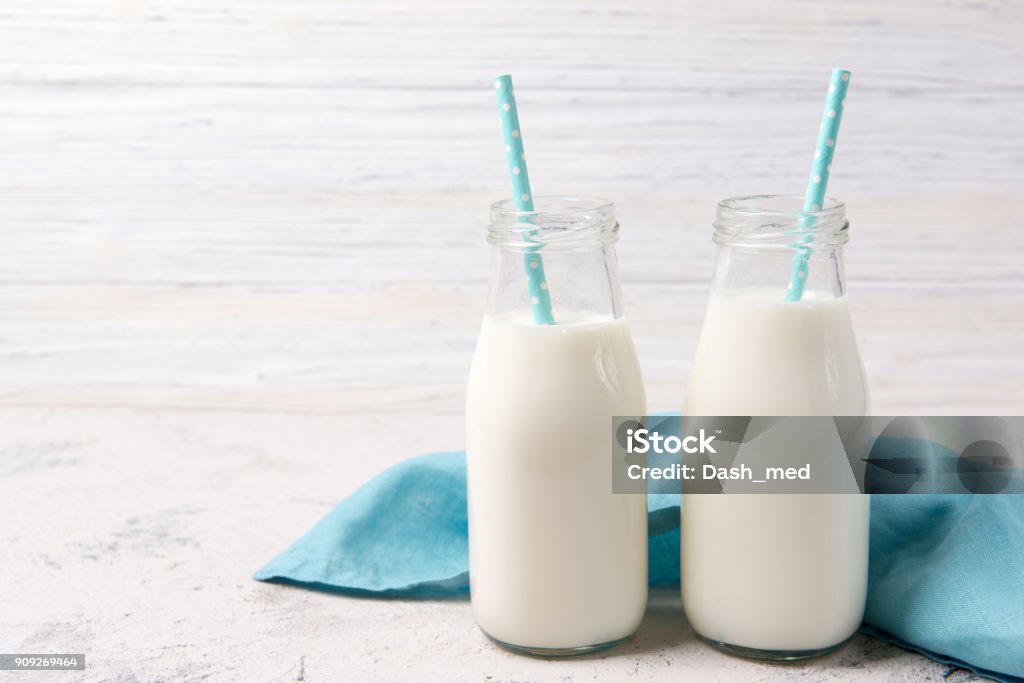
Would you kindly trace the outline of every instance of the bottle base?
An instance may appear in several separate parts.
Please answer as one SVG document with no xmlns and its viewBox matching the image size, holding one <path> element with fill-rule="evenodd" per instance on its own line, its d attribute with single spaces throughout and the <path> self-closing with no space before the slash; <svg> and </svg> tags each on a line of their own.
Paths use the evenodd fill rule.
<svg viewBox="0 0 1024 683">
<path fill-rule="evenodd" d="M 845 639 L 837 644 L 823 648 L 804 650 L 766 650 L 735 645 L 697 635 L 704 642 L 719 650 L 732 655 L 752 660 L 781 663 L 786 662 L 793 662 L 815 658 L 830 654 L 840 649 L 848 642 L 850 638 Z"/>
<path fill-rule="evenodd" d="M 485 635 L 493 642 L 499 646 L 514 653 L 540 658 L 561 658 L 582 656 L 614 647 L 628 640 L 631 636 L 592 645 L 563 648 L 548 648 L 517 645 L 505 642 L 492 636 L 484 631 Z"/>
</svg>

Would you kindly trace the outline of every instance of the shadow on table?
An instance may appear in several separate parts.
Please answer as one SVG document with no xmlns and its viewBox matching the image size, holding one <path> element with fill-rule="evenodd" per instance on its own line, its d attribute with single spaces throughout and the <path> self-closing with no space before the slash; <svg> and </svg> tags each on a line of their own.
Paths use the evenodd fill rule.
<svg viewBox="0 0 1024 683">
<path fill-rule="evenodd" d="M 634 657 L 640 654 L 672 649 L 697 640 L 697 636 L 687 622 L 683 613 L 679 588 L 650 588 L 647 610 L 643 620 L 636 634 L 626 642 L 611 649 L 572 658 L 581 660 L 594 659 L 607 659 L 619 657 Z"/>
<path fill-rule="evenodd" d="M 620 657 L 634 657 L 641 654 L 663 651 L 667 654 L 675 650 L 692 648 L 700 639 L 689 624 L 683 612 L 679 588 L 651 588 L 646 615 L 637 633 L 628 641 L 612 649 L 583 656 L 577 659 L 600 659 Z M 717 650 L 709 645 L 700 644 L 711 654 L 750 663 L 767 669 L 784 667 L 789 670 L 833 668 L 839 670 L 870 669 L 880 663 L 903 655 L 900 649 L 866 635 L 858 633 L 841 649 L 826 656 L 801 661 L 772 663 L 749 660 Z"/>
<path fill-rule="evenodd" d="M 586 655 L 558 658 L 562 661 L 585 661 L 637 656 L 642 654 L 662 651 L 668 654 L 674 650 L 687 648 L 700 640 L 685 618 L 678 587 L 650 589 L 646 614 L 636 634 L 626 642 L 613 648 Z M 844 670 L 870 669 L 875 665 L 901 655 L 901 649 L 858 632 L 840 651 L 825 656 L 803 661 L 774 663 L 756 662 L 716 650 L 709 645 L 701 645 L 718 656 L 749 662 L 753 665 L 767 668 L 780 667 L 799 670 L 808 667 Z M 468 590 L 457 588 L 466 584 L 466 576 L 452 578 L 452 586 L 388 592 L 384 593 L 340 588 L 326 584 L 301 582 L 278 578 L 270 582 L 282 586 L 319 592 L 343 597 L 379 601 L 469 602 Z"/>
</svg>

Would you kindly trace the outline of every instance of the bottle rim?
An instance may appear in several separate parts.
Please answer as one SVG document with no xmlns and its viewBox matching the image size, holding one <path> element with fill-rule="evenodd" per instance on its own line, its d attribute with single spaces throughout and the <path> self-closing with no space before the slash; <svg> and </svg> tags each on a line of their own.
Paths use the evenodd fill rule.
<svg viewBox="0 0 1024 683">
<path fill-rule="evenodd" d="M 717 244 L 743 248 L 772 250 L 779 249 L 805 249 L 819 247 L 839 247 L 847 243 L 849 224 L 845 215 L 846 204 L 836 198 L 826 197 L 820 207 L 816 206 L 808 211 L 803 210 L 804 197 L 799 195 L 775 194 L 746 195 L 722 199 L 717 206 L 713 239 Z"/>
<path fill-rule="evenodd" d="M 619 226 L 615 216 L 614 202 L 594 197 L 545 195 L 533 197 L 535 210 L 526 211 L 517 209 L 514 199 L 508 198 L 493 203 L 490 208 L 490 223 L 488 227 L 488 243 L 510 249 L 529 250 L 563 248 L 581 248 L 612 243 L 618 239 Z"/>
</svg>

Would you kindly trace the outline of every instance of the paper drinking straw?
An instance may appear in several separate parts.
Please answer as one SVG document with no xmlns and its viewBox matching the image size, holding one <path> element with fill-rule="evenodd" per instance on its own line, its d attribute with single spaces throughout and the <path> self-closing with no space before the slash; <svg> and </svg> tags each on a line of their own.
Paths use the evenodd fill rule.
<svg viewBox="0 0 1024 683">
<path fill-rule="evenodd" d="M 806 191 L 803 212 L 817 212 L 823 206 L 850 77 L 850 71 L 839 69 L 833 69 L 831 76 L 818 138 Z M 800 301 L 804 292 L 808 271 L 811 248 L 803 245 L 813 241 L 813 235 L 809 231 L 794 247 L 798 250 L 794 257 L 790 280 L 785 299 L 787 301 Z M 805 215 L 799 223 L 805 229 L 812 227 L 813 218 Z"/>
<path fill-rule="evenodd" d="M 514 94 L 511 75 L 500 75 L 494 81 L 499 112 L 501 116 L 509 174 L 512 185 L 514 203 L 517 211 L 534 212 L 533 196 L 530 187 L 522 137 Z M 528 248 L 524 256 L 524 266 L 528 280 L 528 290 L 534 322 L 539 325 L 550 325 L 555 323 L 552 313 L 549 293 L 544 273 L 543 261 L 537 250 L 542 245 Z"/>
</svg>

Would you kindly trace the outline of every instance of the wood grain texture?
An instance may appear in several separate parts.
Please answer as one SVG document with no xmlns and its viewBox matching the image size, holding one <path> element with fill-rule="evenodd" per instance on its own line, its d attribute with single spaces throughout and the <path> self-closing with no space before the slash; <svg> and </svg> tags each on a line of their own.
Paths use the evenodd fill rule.
<svg viewBox="0 0 1024 683">
<path fill-rule="evenodd" d="M 770 669 L 717 658 L 682 632 L 665 633 L 679 606 L 656 605 L 636 651 L 571 665 L 528 662 L 495 652 L 476 634 L 465 604 L 355 601 L 252 584 L 247 575 L 372 473 L 409 454 L 461 446 L 463 387 L 485 294 L 487 205 L 508 193 L 490 77 L 514 72 L 536 192 L 599 195 L 616 201 L 623 226 L 620 255 L 627 308 L 654 410 L 680 405 L 700 324 L 713 254 L 709 227 L 716 200 L 737 193 L 802 191 L 829 68 L 842 65 L 855 74 L 830 191 L 847 202 L 853 227 L 847 270 L 855 321 L 878 413 L 1024 413 L 1024 136 L 1024 4 L 1018 0 L 817 2 L 733 0 L 710 3 L 523 0 L 512 6 L 466 1 L 0 0 L 0 487 L 0 538 L 10 550 L 0 557 L 0 572 L 17 589 L 0 612 L 0 642 L 25 649 L 58 643 L 92 652 L 96 667 L 82 679 L 291 680 L 336 680 L 339 670 L 360 678 L 476 678 L 499 669 L 520 680 L 615 678 L 678 680 L 681 668 L 707 680 L 847 675 L 864 680 L 940 680 L 946 668 L 869 641 L 809 669 Z M 403 424 L 366 439 L 364 426 Z M 338 638 L 359 624 L 363 637 Z M 453 672 L 450 651 L 467 664 Z"/>
<path fill-rule="evenodd" d="M 537 192 L 597 194 L 617 201 L 624 227 L 621 251 L 624 287 L 654 405 L 675 405 L 682 394 L 713 255 L 708 228 L 716 199 L 735 193 L 802 190 L 828 68 L 844 63 L 855 75 L 831 191 L 849 202 L 854 231 L 847 272 L 878 411 L 1020 412 L 1024 407 L 1021 317 L 1024 143 L 1015 123 L 1024 107 L 1022 3 L 689 3 L 524 2 L 513 12 L 471 2 L 108 3 L 6 2 L 0 18 L 0 122 L 6 141 L 0 164 L 0 249 L 6 258 L 0 273 L 0 398 L 7 403 L 153 403 L 274 408 L 284 401 L 322 410 L 388 409 L 381 387 L 420 392 L 431 409 L 456 413 L 484 293 L 487 262 L 483 234 L 487 205 L 506 193 L 497 120 L 486 87 L 493 72 L 515 71 Z"/>
</svg>

